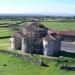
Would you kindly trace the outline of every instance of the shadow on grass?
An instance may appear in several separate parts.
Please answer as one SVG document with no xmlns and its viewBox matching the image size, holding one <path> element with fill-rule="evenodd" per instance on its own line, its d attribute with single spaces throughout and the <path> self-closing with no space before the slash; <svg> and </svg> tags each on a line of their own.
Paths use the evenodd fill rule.
<svg viewBox="0 0 75 75">
<path fill-rule="evenodd" d="M 70 57 L 71 58 L 75 58 L 75 53 L 68 52 L 64 51 L 60 51 L 59 56 Z"/>
</svg>

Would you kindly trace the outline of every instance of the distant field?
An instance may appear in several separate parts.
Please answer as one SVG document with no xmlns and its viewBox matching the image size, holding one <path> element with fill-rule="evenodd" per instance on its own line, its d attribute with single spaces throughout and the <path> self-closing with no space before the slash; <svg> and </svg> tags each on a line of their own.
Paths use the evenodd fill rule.
<svg viewBox="0 0 75 75">
<path fill-rule="evenodd" d="M 0 38 L 5 37 L 12 36 L 12 32 L 13 33 L 11 28 L 9 26 L 13 24 L 20 23 L 22 21 L 16 20 L 18 21 L 13 21 L 10 19 L 2 19 L 4 20 L 0 20 Z M 9 39 L 5 38 L 7 39 L 0 39 L 0 49 L 7 49 L 7 51 L 9 47 L 10 49 L 10 44 Z"/>
<path fill-rule="evenodd" d="M 0 28 L 0 37 L 5 37 L 13 35 L 12 34 L 12 32 L 10 28 Z"/>
<path fill-rule="evenodd" d="M 10 49 L 10 43 L 9 38 L 5 38 L 7 39 L 0 39 L 0 49 L 6 50 L 7 48 L 7 51 L 9 47 Z"/>
<path fill-rule="evenodd" d="M 0 25 L 3 24 L 11 24 L 20 23 L 22 21 L 16 20 L 18 21 L 14 21 L 9 19 L 3 19 L 5 20 L 0 20 Z"/>
<path fill-rule="evenodd" d="M 9 43 L 9 38 L 5 38 L 7 39 L 0 39 L 0 44 Z"/>
<path fill-rule="evenodd" d="M 48 28 L 52 29 L 65 30 L 75 30 L 75 22 L 41 22 L 42 24 Z"/>
</svg>

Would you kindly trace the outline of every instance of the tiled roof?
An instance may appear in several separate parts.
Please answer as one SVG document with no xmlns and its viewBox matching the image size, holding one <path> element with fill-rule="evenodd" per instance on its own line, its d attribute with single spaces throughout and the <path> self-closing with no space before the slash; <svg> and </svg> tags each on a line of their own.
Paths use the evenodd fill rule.
<svg viewBox="0 0 75 75">
<path fill-rule="evenodd" d="M 49 29 L 48 32 L 48 34 L 51 34 L 56 33 L 62 35 L 64 35 L 75 36 L 75 31 L 70 30 L 72 31 L 68 30 L 70 31 L 60 31 L 52 29 Z"/>
<path fill-rule="evenodd" d="M 60 31 L 60 35 L 64 35 L 75 36 L 75 31 Z"/>
</svg>

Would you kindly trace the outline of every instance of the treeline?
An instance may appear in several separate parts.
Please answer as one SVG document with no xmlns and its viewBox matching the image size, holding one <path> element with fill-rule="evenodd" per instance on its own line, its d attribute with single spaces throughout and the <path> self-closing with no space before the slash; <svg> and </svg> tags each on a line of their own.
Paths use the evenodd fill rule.
<svg viewBox="0 0 75 75">
<path fill-rule="evenodd" d="M 56 20 L 61 21 L 61 20 L 66 21 L 67 20 L 68 21 L 72 20 L 73 22 L 75 20 L 75 16 L 68 17 L 66 16 L 31 16 L 21 15 L 17 15 L 11 16 L 13 15 L 5 16 L 1 16 L 0 14 L 0 20 L 7 19 L 11 19 L 9 20 L 15 21 L 19 20 L 23 22 L 31 22 L 35 21 L 35 20 L 40 22 L 47 21 L 52 21 L 50 20 L 58 21 Z"/>
</svg>

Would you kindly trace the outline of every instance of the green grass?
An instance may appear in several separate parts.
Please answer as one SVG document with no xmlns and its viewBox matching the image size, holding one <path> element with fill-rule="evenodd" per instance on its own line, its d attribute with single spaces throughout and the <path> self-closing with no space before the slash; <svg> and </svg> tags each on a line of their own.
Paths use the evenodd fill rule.
<svg viewBox="0 0 75 75">
<path fill-rule="evenodd" d="M 56 60 L 46 59 L 47 58 L 43 59 L 43 60 L 45 64 L 49 65 L 49 67 L 44 67 L 37 65 L 36 65 L 32 63 L 26 62 L 25 60 L 18 58 L 11 57 L 10 55 L 4 54 L 0 54 L 0 75 L 75 75 L 75 72 L 71 71 L 67 71 L 61 70 L 59 68 L 60 62 L 59 64 Z M 71 30 L 75 30 L 75 23 L 74 22 L 70 23 L 71 22 L 68 23 L 64 22 L 66 23 L 60 22 L 42 22 L 46 27 L 54 29 L 63 30 L 67 30 L 65 29 Z M 12 33 L 9 28 L 0 28 L 0 37 L 2 37 L 12 35 L 11 33 Z M 10 44 L 9 39 L 1 39 L 0 42 L 0 44 Z M 67 59 L 69 60 L 68 66 L 69 65 L 75 66 L 75 59 L 69 59 L 71 58 Z M 7 49 L 11 46 L 9 45 L 7 46 L 0 46 L 0 49 Z M 5 64 L 6 64 L 6 66 L 2 66 Z"/>
<path fill-rule="evenodd" d="M 11 36 L 12 34 L 12 30 L 9 28 L 0 28 L 0 37 L 2 37 Z"/>
<path fill-rule="evenodd" d="M 75 30 L 75 22 L 41 22 L 42 24 L 48 28 L 52 29 L 65 30 Z"/>
<path fill-rule="evenodd" d="M 56 60 L 46 59 L 47 58 L 43 59 L 45 64 L 48 64 L 49 66 L 50 67 L 45 67 L 33 64 L 33 63 L 26 62 L 25 60 L 19 58 L 11 57 L 10 55 L 4 54 L 0 54 L 0 74 L 3 75 L 75 75 L 75 72 L 71 71 L 67 71 L 61 70 L 59 69 L 59 65 Z M 70 59 L 67 60 L 71 61 L 70 60 L 72 61 L 69 63 L 73 63 L 71 64 L 75 65 L 75 59 L 72 60 Z M 5 65 L 7 66 L 4 66 Z"/>
<path fill-rule="evenodd" d="M 2 19 L 4 20 L 0 20 L 0 25 L 3 24 L 11 24 L 20 23 L 21 21 L 20 20 L 16 20 L 14 21 L 10 19 Z"/>
<path fill-rule="evenodd" d="M 10 49 L 10 45 L 8 44 L 9 45 L 0 46 L 0 50 L 9 50 Z"/>
<path fill-rule="evenodd" d="M 5 49 L 3 50 L 8 49 L 10 48 L 10 43 L 9 39 L 0 39 L 0 49 Z"/>
<path fill-rule="evenodd" d="M 9 40 L 9 38 L 5 39 L 0 39 L 0 44 L 10 43 Z"/>
</svg>

